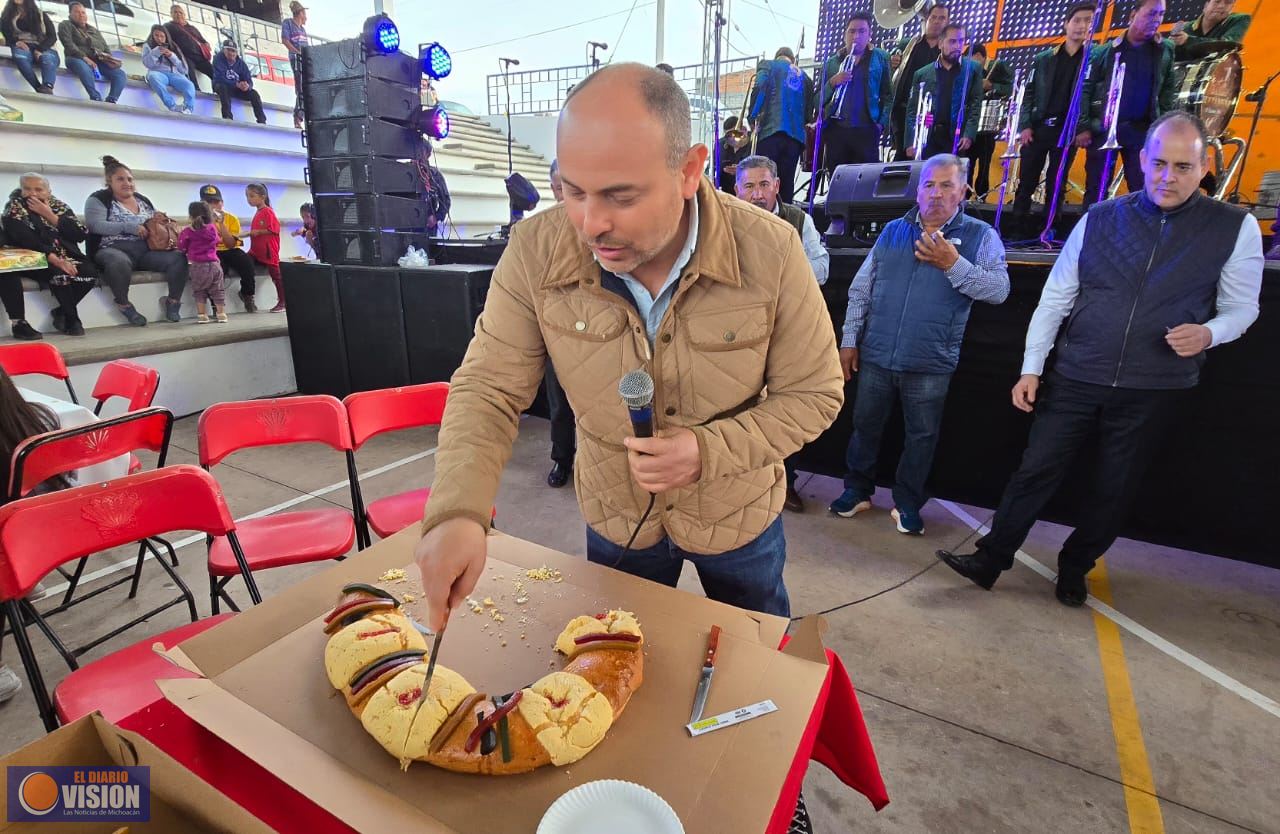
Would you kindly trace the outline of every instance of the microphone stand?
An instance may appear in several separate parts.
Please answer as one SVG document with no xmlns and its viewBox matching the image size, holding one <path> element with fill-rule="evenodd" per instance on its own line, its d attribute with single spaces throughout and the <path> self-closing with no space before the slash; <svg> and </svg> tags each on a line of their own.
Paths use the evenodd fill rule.
<svg viewBox="0 0 1280 834">
<path fill-rule="evenodd" d="M 597 50 L 600 46 L 594 42 L 589 44 L 590 52 L 589 64 L 591 65 L 593 73 L 600 68 L 600 61 L 597 55 Z"/>
<path fill-rule="evenodd" d="M 821 81 L 817 97 L 818 106 L 813 155 L 811 162 L 812 171 L 808 191 L 808 214 L 813 214 L 818 184 L 825 173 L 825 160 L 823 152 L 823 136 L 825 121 L 825 108 L 822 102 L 828 81 L 827 72 L 827 60 L 822 63 Z M 833 92 L 833 104 L 835 93 Z"/>
<path fill-rule="evenodd" d="M 720 105 L 721 59 L 721 33 L 726 21 L 720 12 L 722 0 L 709 0 L 707 7 L 714 15 L 713 29 L 714 47 L 714 64 L 713 77 L 714 85 L 713 108 L 714 117 L 713 124 L 714 151 L 713 160 L 715 175 L 714 181 L 718 182 L 722 164 Z"/>
<path fill-rule="evenodd" d="M 1271 76 L 1256 90 L 1245 97 L 1247 101 L 1255 102 L 1255 109 L 1252 119 L 1248 137 L 1243 153 L 1235 187 L 1227 199 L 1229 203 L 1236 204 L 1240 201 L 1240 187 L 1259 121 L 1266 99 L 1269 87 L 1280 75 L 1280 70 Z"/>
<path fill-rule="evenodd" d="M 503 63 L 503 72 L 506 104 L 507 140 L 508 172 L 509 177 L 513 172 L 513 145 L 511 113 L 509 82 L 509 67 L 511 63 L 510 59 L 502 58 L 498 59 Z"/>
<path fill-rule="evenodd" d="M 1070 157 L 1070 144 L 1074 142 L 1079 122 L 1084 83 L 1088 76 L 1093 44 L 1103 12 L 1113 4 L 1109 3 L 1106 7 L 1099 5 L 1095 13 L 1088 36 L 1082 46 L 1081 62 L 1077 77 L 1076 83 L 1058 142 L 1060 157 L 1052 200 L 1046 210 L 1047 220 L 1039 239 L 1042 245 L 1052 248 L 1052 232 Z M 1048 191 L 1046 182 L 1046 196 Z"/>
</svg>

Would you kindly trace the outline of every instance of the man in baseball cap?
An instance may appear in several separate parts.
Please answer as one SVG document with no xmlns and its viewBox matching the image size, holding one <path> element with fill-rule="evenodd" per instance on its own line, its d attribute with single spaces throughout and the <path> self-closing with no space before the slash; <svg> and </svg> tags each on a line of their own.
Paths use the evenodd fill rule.
<svg viewBox="0 0 1280 834">
<path fill-rule="evenodd" d="M 217 254 L 225 276 L 230 277 L 234 271 L 240 278 L 240 298 L 244 304 L 246 312 L 257 312 L 254 296 L 256 288 L 255 265 L 248 254 L 242 248 L 240 219 L 232 213 L 223 211 L 223 195 L 216 185 L 206 184 L 199 189 L 199 198 L 210 206 L 220 238 L 217 248 Z"/>
</svg>

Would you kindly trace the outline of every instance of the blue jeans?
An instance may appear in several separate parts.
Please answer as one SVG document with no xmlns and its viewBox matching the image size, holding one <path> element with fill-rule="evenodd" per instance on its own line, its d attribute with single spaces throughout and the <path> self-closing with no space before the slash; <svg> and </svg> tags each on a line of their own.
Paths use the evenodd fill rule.
<svg viewBox="0 0 1280 834">
<path fill-rule="evenodd" d="M 623 548 L 587 527 L 587 555 L 590 562 L 614 568 L 638 577 L 676 587 L 684 560 L 690 561 L 695 567 L 708 598 L 744 609 L 786 617 L 790 616 L 789 598 L 783 580 L 786 546 L 782 520 L 780 515 L 761 535 L 747 545 L 721 554 L 705 555 L 684 552 L 667 537 L 648 548 L 631 550 L 620 559 Z"/>
<path fill-rule="evenodd" d="M 186 108 L 193 108 L 195 100 L 195 86 L 188 77 L 177 73 L 152 70 L 147 73 L 146 80 L 148 85 L 162 101 L 166 108 L 173 110 L 178 106 L 168 89 L 169 85 L 184 96 Z"/>
<path fill-rule="evenodd" d="M 21 74 L 31 87 L 38 90 L 40 86 L 53 87 L 57 77 L 56 72 L 59 65 L 59 57 L 57 52 L 51 49 L 43 51 L 38 59 L 34 58 L 31 50 L 11 48 L 12 56 Z M 37 63 L 40 67 L 41 77 L 37 78 L 34 67 Z"/>
<path fill-rule="evenodd" d="M 901 399 L 905 429 L 904 448 L 898 464 L 893 491 L 894 504 L 901 510 L 919 512 L 927 500 L 925 486 L 932 464 L 951 374 L 892 372 L 863 360 L 859 367 L 852 433 L 847 450 L 845 487 L 868 499 L 875 489 L 875 469 L 884 428 L 892 411 L 895 399 Z"/>
<path fill-rule="evenodd" d="M 93 70 L 85 60 L 75 57 L 67 57 L 67 67 L 80 81 L 90 98 L 95 101 L 102 101 L 102 96 L 96 87 L 96 81 Z M 107 100 L 114 103 L 122 93 L 127 83 L 127 75 L 122 66 L 112 69 L 99 65 L 99 72 L 104 80 L 109 81 L 110 85 Z"/>
</svg>

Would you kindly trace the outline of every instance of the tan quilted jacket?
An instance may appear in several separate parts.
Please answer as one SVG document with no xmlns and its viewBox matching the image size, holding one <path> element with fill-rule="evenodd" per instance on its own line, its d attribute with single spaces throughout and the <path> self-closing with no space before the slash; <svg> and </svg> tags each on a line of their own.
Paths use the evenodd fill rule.
<svg viewBox="0 0 1280 834">
<path fill-rule="evenodd" d="M 629 301 L 601 286 L 599 265 L 578 238 L 563 208 L 552 208 L 518 224 L 495 272 L 485 306 L 464 361 L 454 376 L 439 440 L 435 477 L 422 531 L 458 515 L 488 524 L 502 469 L 509 458 L 521 411 L 534 399 L 549 354 L 576 417 L 578 442 L 574 481 L 586 523 L 606 538 L 624 545 L 643 512 L 649 497 L 631 478 L 622 440 L 632 433 L 628 413 L 616 390 L 626 372 L 644 367 L 655 378 L 654 428 L 689 427 L 696 433 L 703 460 L 699 482 L 661 495 L 634 546 L 649 547 L 667 534 L 682 550 L 702 554 L 722 553 L 753 541 L 778 515 L 786 493 L 782 460 L 829 427 L 843 403 L 843 383 L 831 320 L 795 229 L 773 215 L 719 192 L 705 178 L 699 188 L 699 238 L 651 349 L 642 319 Z"/>
</svg>

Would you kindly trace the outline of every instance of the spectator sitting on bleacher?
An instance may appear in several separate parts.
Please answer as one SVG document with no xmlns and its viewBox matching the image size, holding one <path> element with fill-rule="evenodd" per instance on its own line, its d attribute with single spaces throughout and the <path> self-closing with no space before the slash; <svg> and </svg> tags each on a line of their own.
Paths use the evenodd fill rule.
<svg viewBox="0 0 1280 834">
<path fill-rule="evenodd" d="M 163 25 L 157 24 L 152 27 L 143 50 L 142 61 L 147 71 L 146 82 L 171 112 L 193 113 L 195 99 L 195 86 L 187 76 L 189 69 L 181 54 L 169 43 L 167 33 Z M 169 91 L 170 86 L 185 97 L 185 105 L 179 105 Z"/>
<path fill-rule="evenodd" d="M 128 299 L 133 270 L 139 269 L 163 272 L 168 286 L 168 296 L 161 299 L 164 314 L 169 321 L 178 322 L 182 293 L 188 279 L 187 258 L 180 252 L 151 250 L 146 239 L 145 221 L 155 214 L 154 206 L 145 196 L 135 191 L 132 171 L 112 156 L 103 156 L 106 187 L 90 195 L 85 206 L 85 223 L 89 233 L 87 249 L 101 270 L 102 281 L 111 290 L 117 307 L 132 326 L 146 326 L 147 320 Z"/>
<path fill-rule="evenodd" d="M 230 102 L 231 98 L 249 101 L 253 109 L 256 121 L 260 124 L 265 124 L 266 118 L 260 95 L 253 87 L 253 78 L 244 60 L 239 56 L 236 44 L 231 40 L 226 40 L 213 62 L 214 74 L 213 79 L 214 89 L 220 101 L 222 118 L 229 120 L 233 119 Z"/>
<path fill-rule="evenodd" d="M 177 47 L 189 67 L 188 78 L 192 81 L 195 88 L 199 90 L 198 72 L 206 75 L 216 84 L 211 58 L 213 53 L 212 48 L 198 28 L 188 22 L 185 10 L 179 4 L 171 7 L 171 22 L 164 24 L 170 43 Z"/>
<path fill-rule="evenodd" d="M 224 203 L 220 189 L 211 183 L 200 188 L 200 199 L 209 204 L 220 239 L 217 248 L 217 254 L 225 275 L 228 279 L 233 272 L 240 277 L 239 296 L 245 307 L 246 312 L 253 313 L 258 309 L 255 302 L 256 280 L 254 260 L 242 249 L 241 228 L 239 217 L 224 211 Z"/>
<path fill-rule="evenodd" d="M 88 22 L 88 13 L 84 4 L 72 1 L 69 6 L 69 18 L 58 25 L 58 37 L 62 44 L 66 57 L 67 68 L 79 79 L 90 98 L 95 101 L 102 101 L 103 97 L 96 87 L 95 71 L 111 85 L 105 101 L 116 104 L 127 83 L 127 76 L 120 60 L 112 56 L 102 34 Z"/>
<path fill-rule="evenodd" d="M 56 30 L 49 15 L 41 12 L 36 0 L 8 0 L 0 14 L 0 31 L 22 75 L 37 93 L 52 94 L 56 80 L 56 72 L 59 65 L 59 57 L 54 47 L 57 41 Z M 41 76 L 37 77 L 35 70 L 36 65 L 40 66 Z"/>
<path fill-rule="evenodd" d="M 85 332 L 77 311 L 77 305 L 95 286 L 98 273 L 96 266 L 80 250 L 78 244 L 86 240 L 87 230 L 70 207 L 52 195 L 48 179 L 37 173 L 25 173 L 20 178 L 20 187 L 11 193 L 3 213 L 3 229 L 10 242 L 16 246 L 45 253 L 49 267 L 36 273 L 26 273 L 48 289 L 59 305 L 52 310 L 54 328 L 70 336 L 83 336 Z M 15 280 L 16 287 L 4 286 L 4 305 L 11 321 L 15 338 L 28 339 L 40 338 L 40 334 L 24 321 L 24 302 L 20 281 Z"/>
</svg>

